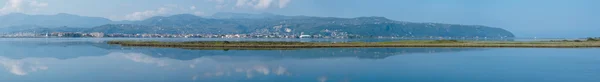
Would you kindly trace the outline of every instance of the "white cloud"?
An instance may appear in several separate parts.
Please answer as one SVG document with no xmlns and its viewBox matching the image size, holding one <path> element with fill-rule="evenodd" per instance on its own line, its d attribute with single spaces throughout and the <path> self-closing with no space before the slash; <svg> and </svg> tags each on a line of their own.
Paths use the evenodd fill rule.
<svg viewBox="0 0 600 82">
<path fill-rule="evenodd" d="M 137 12 L 134 12 L 125 16 L 125 19 L 130 20 L 140 20 L 151 17 L 159 15 L 163 15 L 167 13 L 167 12 L 171 10 L 170 8 L 162 7 L 160 8 L 159 8 L 155 10 L 149 10 Z"/>
<path fill-rule="evenodd" d="M 33 61 L 21 60 L 15 60 L 3 57 L 0 57 L 0 65 L 1 65 L 11 73 L 15 75 L 23 76 L 28 74 L 32 72 L 42 71 L 43 70 L 47 70 L 48 68 L 47 66 L 43 65 L 42 65 L 38 62 Z"/>
<path fill-rule="evenodd" d="M 328 79 L 327 76 L 322 76 L 318 78 L 317 77 L 318 82 L 327 82 Z"/>
<path fill-rule="evenodd" d="M 278 8 L 284 8 L 292 1 L 290 0 L 207 0 L 210 1 L 217 3 L 216 7 L 217 9 L 221 9 L 228 6 L 229 4 L 233 4 L 233 9 L 242 8 L 249 8 L 253 9 L 260 10 L 268 9 L 274 6 L 274 5 L 278 5 Z M 231 7 L 230 5 L 229 7 Z"/>
<path fill-rule="evenodd" d="M 287 4 L 291 2 L 291 0 L 279 0 L 279 8 L 284 8 L 288 5 Z"/>
<path fill-rule="evenodd" d="M 238 7 L 242 7 L 247 5 L 248 4 L 248 0 L 237 0 L 236 5 Z M 250 2 L 250 4 L 251 4 L 251 3 Z"/>
<path fill-rule="evenodd" d="M 288 70 L 284 67 L 280 66 L 275 70 L 274 71 L 276 75 L 282 75 L 286 73 L 287 71 Z"/>
<path fill-rule="evenodd" d="M 171 4 L 169 4 L 162 7 L 153 10 L 149 10 L 134 12 L 126 15 L 120 20 L 141 20 L 152 17 L 157 16 L 161 16 L 177 14 L 185 14 L 185 13 L 189 14 L 193 14 L 198 16 L 202 16 L 206 14 L 205 13 L 198 10 L 196 6 L 190 6 L 189 8 L 182 6 Z M 119 17 L 110 17 L 114 20 L 119 20 Z"/>
<path fill-rule="evenodd" d="M 228 5 L 227 2 L 231 1 L 229 0 L 207 0 L 205 1 L 211 2 L 215 2 L 216 3 L 215 7 L 216 9 L 220 9 L 224 8 Z"/>
<path fill-rule="evenodd" d="M 42 8 L 44 8 L 48 6 L 49 4 L 44 2 L 40 2 L 33 0 L 8 0 L 0 10 L 0 15 L 2 15 L 10 13 L 30 13 L 38 11 Z"/>
<path fill-rule="evenodd" d="M 214 0 L 218 3 L 225 3 L 225 0 Z"/>
<path fill-rule="evenodd" d="M 191 5 L 190 10 L 196 10 L 196 6 L 192 6 Z"/>
<path fill-rule="evenodd" d="M 258 0 L 258 3 L 254 5 L 254 8 L 257 9 L 265 9 L 269 8 L 273 1 L 271 0 Z"/>
<path fill-rule="evenodd" d="M 255 66 L 254 69 L 256 72 L 266 75 L 269 75 L 270 71 L 268 67 L 264 66 Z"/>
<path fill-rule="evenodd" d="M 0 15 L 9 13 L 14 12 L 21 12 L 22 10 L 22 0 L 7 0 L 9 1 L 5 3 L 4 7 L 0 8 Z"/>
<path fill-rule="evenodd" d="M 152 64 L 156 64 L 157 66 L 161 66 L 161 67 L 169 65 L 167 62 L 161 59 L 154 58 L 143 54 L 133 53 L 128 54 L 122 53 L 115 53 L 118 54 L 123 54 L 124 58 L 126 58 L 135 62 L 145 63 Z"/>
<path fill-rule="evenodd" d="M 46 3 L 35 1 L 31 1 L 29 4 L 30 6 L 35 7 L 47 7 L 48 5 L 48 3 Z"/>
</svg>

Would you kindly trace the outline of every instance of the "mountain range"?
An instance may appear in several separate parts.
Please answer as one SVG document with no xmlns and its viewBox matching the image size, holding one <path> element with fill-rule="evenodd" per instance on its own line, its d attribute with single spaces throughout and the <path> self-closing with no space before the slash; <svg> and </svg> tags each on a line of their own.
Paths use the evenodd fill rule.
<svg viewBox="0 0 600 82">
<path fill-rule="evenodd" d="M 54 15 L 30 15 L 13 13 L 8 15 L 0 16 L 0 32 L 10 33 L 19 32 L 94 32 L 113 33 L 136 34 L 148 33 L 153 34 L 276 34 L 297 35 L 301 34 L 318 35 L 347 35 L 370 36 L 390 36 L 413 37 L 428 37 L 432 36 L 439 37 L 515 37 L 512 33 L 506 30 L 499 28 L 477 25 L 444 24 L 440 23 L 419 23 L 399 21 L 388 19 L 384 17 L 367 17 L 347 18 L 325 17 L 301 16 L 286 16 L 267 13 L 257 14 L 231 13 L 217 13 L 212 16 L 207 17 L 203 17 L 187 14 L 183 14 L 168 16 L 159 16 L 137 21 L 112 21 L 108 19 L 99 17 L 87 17 L 61 13 Z"/>
</svg>

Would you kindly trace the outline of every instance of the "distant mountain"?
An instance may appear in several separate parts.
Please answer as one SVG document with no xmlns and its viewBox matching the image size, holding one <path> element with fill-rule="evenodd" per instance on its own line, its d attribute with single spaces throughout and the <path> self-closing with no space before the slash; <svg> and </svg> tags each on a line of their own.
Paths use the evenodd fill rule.
<svg viewBox="0 0 600 82">
<path fill-rule="evenodd" d="M 43 33 L 60 32 L 82 32 L 88 29 L 88 28 L 70 27 L 62 26 L 64 27 L 50 27 L 34 25 L 22 25 L 18 26 L 12 26 L 8 27 L 0 28 L 0 33 L 14 33 L 18 32 L 31 33 Z"/>
<path fill-rule="evenodd" d="M 170 34 L 193 33 L 227 34 L 302 34 L 300 33 L 315 35 L 337 35 L 342 34 L 349 35 L 372 36 L 393 36 L 416 37 L 427 37 L 431 36 L 440 37 L 515 37 L 512 33 L 503 29 L 477 25 L 462 25 L 452 24 L 430 23 L 416 23 L 391 20 L 383 17 L 369 17 L 347 18 L 321 17 L 299 16 L 264 15 L 258 14 L 241 14 L 227 13 L 224 15 L 230 15 L 230 18 L 204 18 L 187 14 L 175 15 L 167 17 L 153 17 L 145 20 L 132 22 L 132 24 L 116 24 L 99 26 L 87 31 L 90 32 L 120 33 L 129 33 L 133 34 L 138 33 L 159 33 Z"/>
<path fill-rule="evenodd" d="M 106 24 L 112 23 L 114 22 L 110 20 L 105 18 L 97 17 L 87 17 L 68 14 L 62 13 L 54 15 L 30 15 L 18 13 L 11 13 L 13 14 L 9 14 L 1 16 L 0 17 L 0 28 L 12 27 L 16 26 L 31 25 L 47 27 L 51 28 L 52 27 L 63 27 L 67 26 L 68 27 L 89 28 Z"/>
<path fill-rule="evenodd" d="M 477 25 L 441 24 L 443 23 L 416 23 L 391 20 L 384 17 L 369 17 L 347 18 L 323 17 L 299 16 L 285 16 L 266 13 L 260 14 L 221 13 L 217 13 L 211 17 L 201 17 L 188 14 L 184 14 L 168 16 L 159 16 L 137 21 L 114 22 L 104 18 L 84 17 L 66 14 L 50 15 L 34 15 L 12 14 L 0 17 L 0 23 L 12 26 L 22 24 L 20 26 L 34 24 L 32 25 L 49 28 L 41 31 L 79 31 L 82 29 L 72 29 L 72 27 L 77 27 L 96 26 L 82 31 L 83 32 L 93 32 L 116 33 L 134 34 L 145 33 L 174 34 L 273 34 L 298 35 L 302 34 L 330 36 L 337 35 L 355 35 L 368 37 L 387 36 L 410 37 L 502 37 L 515 37 L 512 33 L 506 30 L 499 28 Z M 23 20 L 16 20 L 19 18 L 26 18 Z M 14 23 L 1 22 L 2 21 L 8 21 Z M 23 21 L 33 21 L 29 23 Z M 67 29 L 64 25 L 69 25 Z M 39 32 L 37 29 L 33 31 Z"/>
<path fill-rule="evenodd" d="M 12 26 L 1 28 L 0 29 L 0 33 L 4 33 L 19 32 L 25 32 L 25 30 L 37 29 L 46 28 L 48 27 L 39 26 L 35 25 L 21 25 L 19 26 Z"/>
<path fill-rule="evenodd" d="M 218 12 L 220 13 L 216 13 L 211 16 L 210 17 L 210 18 L 221 19 L 261 19 L 266 18 L 279 17 L 283 17 L 285 16 L 268 13 L 256 14 L 239 13 L 222 12 Z"/>
</svg>

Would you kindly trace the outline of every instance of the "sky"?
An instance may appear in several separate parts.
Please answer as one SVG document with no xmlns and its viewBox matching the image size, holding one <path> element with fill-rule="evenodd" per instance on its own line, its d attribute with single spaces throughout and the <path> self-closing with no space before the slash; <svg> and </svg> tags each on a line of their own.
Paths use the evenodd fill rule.
<svg viewBox="0 0 600 82">
<path fill-rule="evenodd" d="M 200 16 L 209 16 L 215 13 L 220 12 L 253 13 L 270 13 L 293 16 L 298 15 L 328 17 L 339 17 L 348 18 L 368 16 L 380 16 L 399 21 L 420 22 L 428 22 L 473 25 L 482 25 L 501 28 L 508 30 L 514 33 L 519 37 L 600 37 L 600 33 L 594 33 L 600 31 L 600 4 L 600 0 L 0 0 L 0 15 L 12 13 L 21 13 L 43 15 L 48 15 L 60 13 L 66 13 L 84 16 L 103 17 L 118 21 L 121 20 L 142 20 L 154 16 L 164 16 L 178 14 L 192 14 Z"/>
</svg>

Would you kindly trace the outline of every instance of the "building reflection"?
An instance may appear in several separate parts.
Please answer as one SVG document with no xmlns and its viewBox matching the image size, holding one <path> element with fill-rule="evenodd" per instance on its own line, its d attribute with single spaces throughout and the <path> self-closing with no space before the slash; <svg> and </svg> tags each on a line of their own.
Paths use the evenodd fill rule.
<svg viewBox="0 0 600 82">
<path fill-rule="evenodd" d="M 4 54 L 0 56 L 0 62 L 8 74 L 19 76 L 25 76 L 34 74 L 41 71 L 54 71 L 51 73 L 59 73 L 62 71 L 70 71 L 77 70 L 81 72 L 91 72 L 98 71 L 108 73 L 128 73 L 136 76 L 136 72 L 131 70 L 138 70 L 147 72 L 151 71 L 164 72 L 165 75 L 176 74 L 172 79 L 182 79 L 180 77 L 185 77 L 190 80 L 209 80 L 221 77 L 251 79 L 269 77 L 291 77 L 298 74 L 291 70 L 299 70 L 296 68 L 291 68 L 290 64 L 279 62 L 292 60 L 297 61 L 307 61 L 325 59 L 349 59 L 353 60 L 360 59 L 380 60 L 388 58 L 392 56 L 425 53 L 445 53 L 467 51 L 485 50 L 486 49 L 468 48 L 322 48 L 306 49 L 284 50 L 195 50 L 171 48 L 124 47 L 114 45 L 110 45 L 100 42 L 52 42 L 48 43 L 0 43 L 0 45 L 10 46 L 8 47 L 1 47 Z M 78 75 L 60 74 L 66 77 Z M 186 73 L 171 73 L 171 72 L 182 71 Z M 73 67 L 64 67 L 66 66 L 75 66 Z M 81 65 L 87 66 L 77 67 Z"/>
<path fill-rule="evenodd" d="M 471 51 L 484 50 L 486 49 L 470 48 L 320 48 L 308 49 L 286 50 L 230 50 L 226 51 L 220 50 L 188 50 L 184 49 L 164 48 L 131 48 L 128 52 L 134 52 L 143 53 L 154 57 L 179 59 L 180 60 L 189 60 L 206 56 L 215 56 L 238 57 L 244 57 L 265 60 L 292 59 L 310 59 L 333 58 L 347 58 L 370 59 L 383 59 L 392 56 L 397 55 L 401 55 L 421 53 L 439 53 L 450 52 Z"/>
<path fill-rule="evenodd" d="M 181 60 L 190 60 L 207 56 L 232 56 L 254 58 L 264 60 L 293 59 L 308 59 L 331 58 L 348 58 L 371 59 L 383 59 L 391 56 L 420 53 L 439 53 L 450 52 L 471 51 L 484 50 L 486 49 L 474 48 L 321 48 L 305 49 L 283 50 L 193 50 L 187 49 L 165 48 L 134 47 L 123 47 L 115 45 L 109 45 L 102 42 L 50 42 L 48 43 L 9 43 L 3 45 L 17 46 L 19 47 L 12 47 L 9 49 L 0 50 L 5 52 L 5 57 L 14 59 L 33 58 L 49 58 L 66 59 L 90 56 L 102 56 L 112 52 L 125 52 L 142 53 L 154 57 L 165 58 L 169 58 Z"/>
</svg>

